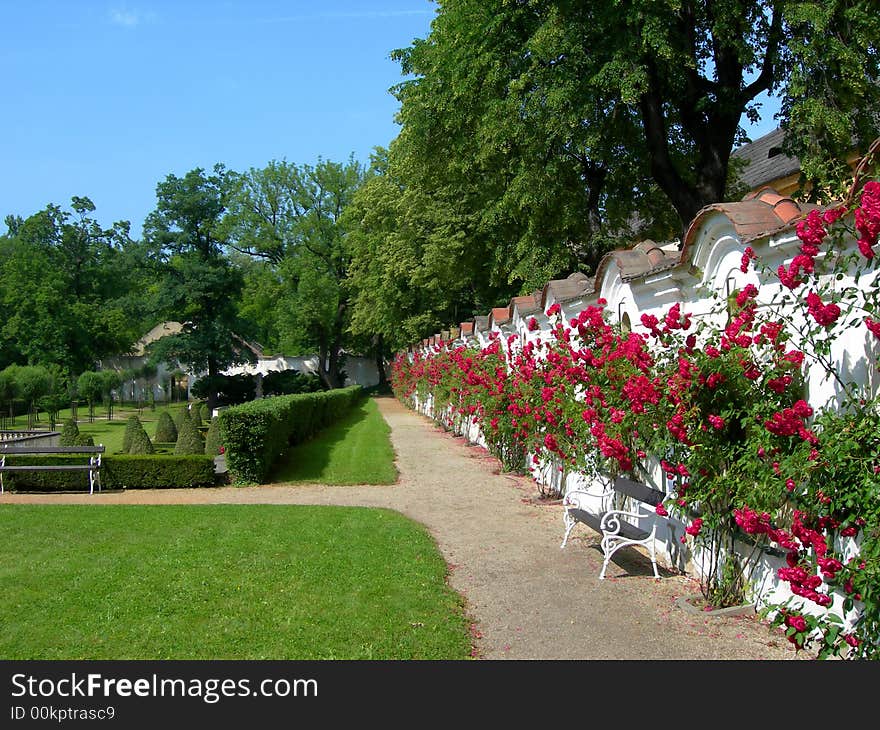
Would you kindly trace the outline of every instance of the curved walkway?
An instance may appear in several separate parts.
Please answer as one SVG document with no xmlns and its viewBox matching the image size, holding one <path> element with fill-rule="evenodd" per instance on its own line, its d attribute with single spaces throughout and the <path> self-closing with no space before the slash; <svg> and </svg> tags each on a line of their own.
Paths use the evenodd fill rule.
<svg viewBox="0 0 880 730">
<path fill-rule="evenodd" d="M 344 487 L 271 485 L 257 487 L 178 490 L 133 490 L 92 495 L 1 495 L 0 503 L 229 503 L 328 504 L 393 508 L 427 526 L 450 566 L 450 585 L 465 597 L 479 659 L 736 659 L 800 659 L 783 635 L 754 617 L 708 617 L 681 609 L 676 599 L 699 592 L 695 581 L 673 574 L 655 582 L 648 561 L 637 555 L 611 565 L 606 580 L 598 580 L 601 558 L 597 535 L 584 526 L 577 526 L 565 550 L 559 550 L 563 531 L 560 504 L 537 503 L 535 487 L 529 479 L 500 474 L 497 463 L 482 450 L 439 430 L 429 419 L 409 411 L 391 397 L 378 399 L 381 412 L 389 424 L 401 476 L 397 485 Z"/>
</svg>

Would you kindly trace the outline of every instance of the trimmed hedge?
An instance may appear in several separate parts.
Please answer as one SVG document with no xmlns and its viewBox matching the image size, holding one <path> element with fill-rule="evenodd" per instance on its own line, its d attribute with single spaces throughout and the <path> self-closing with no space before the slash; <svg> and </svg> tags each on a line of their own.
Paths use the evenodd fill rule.
<svg viewBox="0 0 880 730">
<path fill-rule="evenodd" d="M 203 439 L 192 419 L 188 410 L 182 410 L 177 426 L 178 433 L 174 451 L 175 455 L 181 455 L 204 454 L 205 452 Z"/>
<path fill-rule="evenodd" d="M 100 472 L 101 488 L 105 490 L 129 489 L 180 488 L 212 486 L 215 482 L 213 458 L 208 456 L 130 455 L 115 454 L 103 456 Z M 88 491 L 88 471 L 13 472 L 4 473 L 4 488 L 11 491 Z M 40 464 L 44 465 L 87 464 L 87 456 L 44 455 L 39 456 L 7 456 L 6 464 Z"/>
<path fill-rule="evenodd" d="M 220 439 L 225 448 L 226 464 L 236 483 L 262 483 L 268 476 L 273 465 L 289 446 L 303 442 L 325 427 L 337 421 L 364 397 L 363 389 L 356 385 L 345 388 L 319 392 L 265 398 L 225 409 L 219 415 Z"/>
<path fill-rule="evenodd" d="M 215 480 L 213 458 L 205 455 L 168 456 L 158 455 L 135 455 L 119 456 L 115 455 L 102 460 L 101 479 L 102 489 L 139 489 L 184 488 L 212 486 Z"/>
<path fill-rule="evenodd" d="M 77 422 L 71 418 L 66 420 L 63 424 L 59 438 L 59 446 L 66 446 L 81 445 L 76 442 L 80 434 L 77 423 Z"/>
<path fill-rule="evenodd" d="M 153 443 L 175 443 L 177 439 L 177 427 L 172 417 L 166 409 L 159 413 L 156 424 Z"/>
<path fill-rule="evenodd" d="M 219 423 L 219 419 L 215 417 L 216 418 L 211 419 L 205 437 L 205 453 L 212 456 L 217 456 L 220 452 L 219 450 L 222 445 L 220 440 Z"/>
<path fill-rule="evenodd" d="M 129 446 L 125 453 L 132 455 L 145 455 L 152 454 L 156 451 L 146 431 L 138 421 L 137 426 L 133 432 Z"/>
</svg>

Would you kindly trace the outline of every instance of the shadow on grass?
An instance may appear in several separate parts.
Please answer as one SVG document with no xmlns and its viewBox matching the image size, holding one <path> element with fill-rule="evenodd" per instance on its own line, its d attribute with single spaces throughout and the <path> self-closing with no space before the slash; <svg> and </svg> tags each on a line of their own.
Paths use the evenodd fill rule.
<svg viewBox="0 0 880 730">
<path fill-rule="evenodd" d="M 393 483 L 396 479 L 396 472 L 393 466 L 393 453 L 388 434 L 390 430 L 373 402 L 368 399 L 353 407 L 352 411 L 335 424 L 325 429 L 308 441 L 290 448 L 274 468 L 269 481 L 273 483 L 318 483 L 342 485 L 351 484 L 382 484 Z"/>
</svg>

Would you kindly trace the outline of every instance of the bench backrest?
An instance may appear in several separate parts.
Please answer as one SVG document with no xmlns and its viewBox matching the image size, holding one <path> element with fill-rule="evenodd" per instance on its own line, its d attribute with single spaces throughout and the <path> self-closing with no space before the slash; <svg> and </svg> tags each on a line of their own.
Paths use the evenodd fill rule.
<svg viewBox="0 0 880 730">
<path fill-rule="evenodd" d="M 103 453 L 105 449 L 104 445 L 92 446 L 68 446 L 46 447 L 34 447 L 6 445 L 0 444 L 0 453 L 12 455 L 30 455 L 53 454 L 72 454 L 95 453 Z"/>
<path fill-rule="evenodd" d="M 614 491 L 625 496 L 630 497 L 638 501 L 655 507 L 665 499 L 666 495 L 662 492 L 642 483 L 636 482 L 625 477 L 617 477 L 614 482 L 613 487 Z"/>
</svg>

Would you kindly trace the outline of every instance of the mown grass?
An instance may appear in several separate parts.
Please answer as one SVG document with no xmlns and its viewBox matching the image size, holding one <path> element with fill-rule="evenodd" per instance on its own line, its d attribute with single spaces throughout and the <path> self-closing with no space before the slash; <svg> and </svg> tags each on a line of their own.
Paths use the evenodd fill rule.
<svg viewBox="0 0 880 730">
<path fill-rule="evenodd" d="M 6 547 L 0 558 L 0 614 L 3 618 L 0 649 L 2 659 L 463 659 L 469 655 L 470 643 L 460 598 L 445 583 L 446 567 L 433 541 L 422 527 L 393 511 L 376 509 L 266 505 L 155 506 L 1 505 L 0 539 Z"/>
<path fill-rule="evenodd" d="M 277 483 L 316 483 L 333 485 L 380 484 L 394 484 L 398 476 L 394 461 L 395 456 L 390 440 L 390 428 L 383 418 L 374 399 L 369 398 L 353 408 L 352 412 L 335 424 L 323 430 L 312 439 L 289 450 L 274 469 L 271 481 Z"/>
<path fill-rule="evenodd" d="M 128 406 L 114 406 L 112 421 L 107 419 L 105 408 L 99 405 L 95 406 L 94 421 L 88 422 L 88 406 L 80 406 L 77 413 L 77 425 L 81 434 L 92 436 L 95 444 L 104 444 L 107 454 L 121 451 L 127 419 L 132 415 L 137 414 L 149 436 L 153 440 L 156 422 L 161 411 L 168 410 L 172 417 L 183 408 L 187 407 L 187 403 L 175 403 L 166 405 L 158 405 L 154 411 L 147 407 L 139 411 L 137 408 Z M 59 412 L 55 428 L 60 431 L 64 421 L 70 418 L 71 412 L 69 408 Z M 20 416 L 16 420 L 15 428 L 22 429 L 26 428 L 26 417 Z M 42 428 L 48 428 L 48 419 L 45 414 L 41 414 L 38 426 Z M 173 449 L 173 444 L 169 447 Z"/>
</svg>

